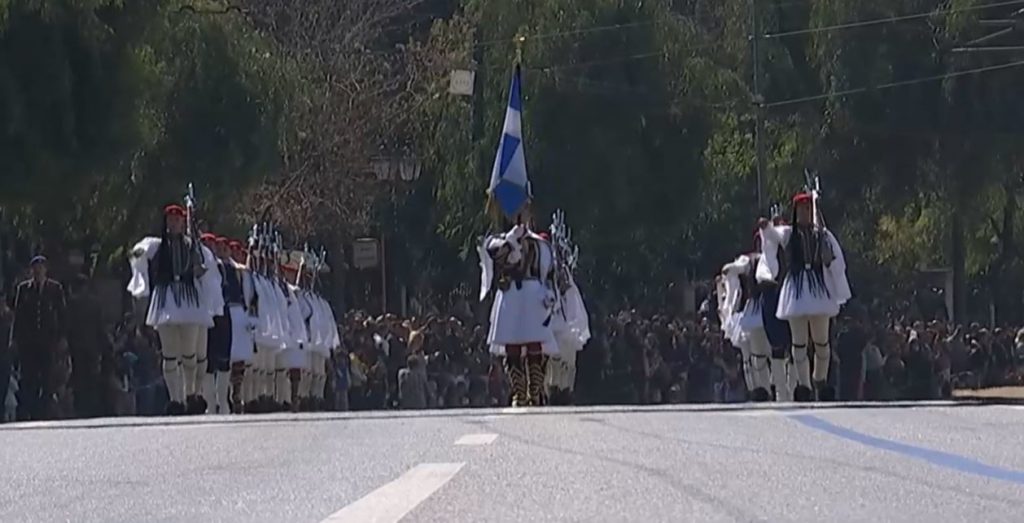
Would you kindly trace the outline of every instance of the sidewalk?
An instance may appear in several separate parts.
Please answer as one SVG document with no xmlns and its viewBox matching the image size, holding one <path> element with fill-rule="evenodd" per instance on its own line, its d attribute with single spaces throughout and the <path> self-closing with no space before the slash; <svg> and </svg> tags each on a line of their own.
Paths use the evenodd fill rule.
<svg viewBox="0 0 1024 523">
<path fill-rule="evenodd" d="M 955 399 L 985 400 L 996 400 L 1017 403 L 1024 403 L 1024 387 L 995 387 L 975 390 L 969 389 L 959 389 L 954 391 L 953 395 Z"/>
</svg>

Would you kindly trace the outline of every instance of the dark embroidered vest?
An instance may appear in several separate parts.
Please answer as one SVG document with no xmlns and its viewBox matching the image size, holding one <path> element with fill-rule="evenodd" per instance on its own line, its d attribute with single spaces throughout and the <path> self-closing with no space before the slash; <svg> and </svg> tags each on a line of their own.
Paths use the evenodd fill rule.
<svg viewBox="0 0 1024 523">
<path fill-rule="evenodd" d="M 541 280 L 541 240 L 526 235 L 521 241 L 521 259 L 516 263 L 509 263 L 506 258 L 512 249 L 505 247 L 506 252 L 495 259 L 495 278 L 499 289 L 508 290 L 512 284 L 521 289 L 523 281 L 530 280 Z"/>
<path fill-rule="evenodd" d="M 828 296 L 829 292 L 825 283 L 824 274 L 825 266 L 832 262 L 833 254 L 824 229 L 806 225 L 795 225 L 792 229 L 790 238 L 785 250 L 786 254 L 785 258 L 788 263 L 788 273 L 792 273 L 794 280 L 792 291 L 798 297 L 809 291 L 816 296 Z M 805 288 L 806 281 L 810 288 Z M 807 278 L 802 277 L 806 274 Z"/>
<path fill-rule="evenodd" d="M 761 290 L 757 283 L 755 275 L 757 265 L 761 255 L 760 253 L 752 253 L 748 255 L 750 259 L 750 263 L 747 270 L 743 273 L 739 275 L 740 287 L 740 294 L 735 310 L 740 311 L 744 310 L 748 302 L 753 299 L 756 304 L 759 300 Z"/>
<path fill-rule="evenodd" d="M 226 305 L 244 305 L 244 295 L 242 283 L 242 273 L 230 263 L 218 262 L 223 278 L 223 282 L 222 287 L 224 300 Z"/>
<path fill-rule="evenodd" d="M 153 271 L 151 279 L 154 283 L 154 297 L 161 308 L 167 304 L 168 297 L 172 298 L 177 306 L 198 306 L 199 301 L 198 288 L 195 275 L 197 266 L 201 261 L 195 259 L 196 255 L 189 240 L 181 235 L 166 235 L 161 241 L 151 266 Z"/>
</svg>

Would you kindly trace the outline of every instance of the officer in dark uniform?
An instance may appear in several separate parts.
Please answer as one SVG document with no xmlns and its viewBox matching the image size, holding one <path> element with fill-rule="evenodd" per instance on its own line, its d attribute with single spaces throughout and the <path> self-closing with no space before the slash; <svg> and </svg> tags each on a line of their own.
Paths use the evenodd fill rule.
<svg viewBox="0 0 1024 523">
<path fill-rule="evenodd" d="M 11 335 L 20 367 L 19 419 L 36 420 L 44 418 L 49 400 L 53 393 L 51 377 L 57 358 L 66 348 L 66 303 L 64 290 L 60 283 L 47 277 L 47 259 L 43 256 L 35 256 L 30 262 L 32 277 L 17 286 L 14 303 L 14 321 Z"/>
</svg>

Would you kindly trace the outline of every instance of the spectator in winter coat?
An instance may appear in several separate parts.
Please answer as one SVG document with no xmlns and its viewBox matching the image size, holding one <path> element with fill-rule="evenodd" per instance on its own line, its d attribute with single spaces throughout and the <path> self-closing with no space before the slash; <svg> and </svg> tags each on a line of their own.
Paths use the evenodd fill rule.
<svg viewBox="0 0 1024 523">
<path fill-rule="evenodd" d="M 417 354 L 413 354 L 407 357 L 407 368 L 401 369 L 398 373 L 399 402 L 402 409 L 427 409 L 429 394 L 424 360 Z"/>
<path fill-rule="evenodd" d="M 12 422 L 16 420 L 18 403 L 17 397 L 18 389 L 18 381 L 14 375 L 10 375 L 9 379 L 9 383 L 6 389 L 6 393 L 0 396 L 4 397 L 3 422 Z"/>
</svg>

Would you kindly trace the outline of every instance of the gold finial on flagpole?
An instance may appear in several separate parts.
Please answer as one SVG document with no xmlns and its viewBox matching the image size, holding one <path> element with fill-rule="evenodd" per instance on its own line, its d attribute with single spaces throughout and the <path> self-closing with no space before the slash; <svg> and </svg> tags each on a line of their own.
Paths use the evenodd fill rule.
<svg viewBox="0 0 1024 523">
<path fill-rule="evenodd" d="M 523 45 L 526 40 L 526 36 L 521 33 L 519 33 L 515 38 L 516 51 L 515 60 L 515 64 L 521 64 L 522 58 Z"/>
</svg>

